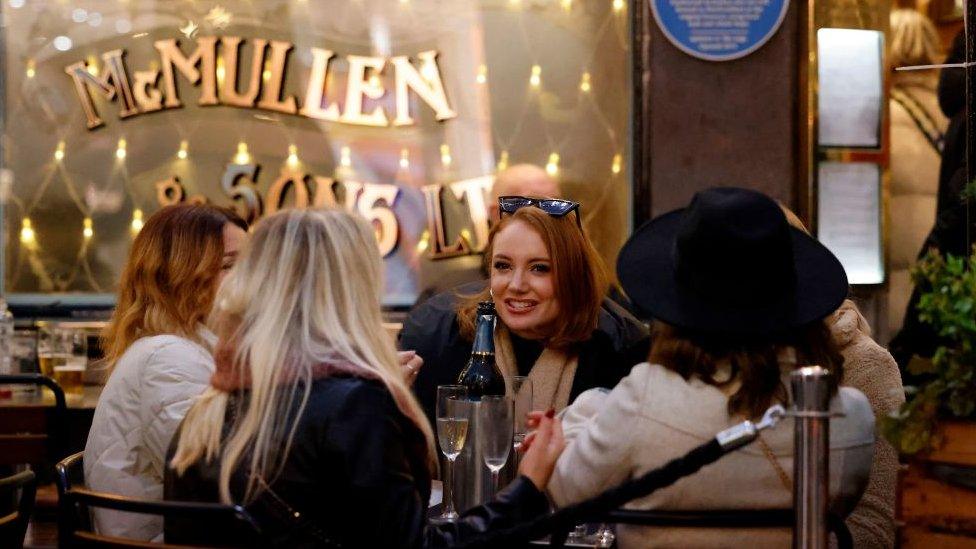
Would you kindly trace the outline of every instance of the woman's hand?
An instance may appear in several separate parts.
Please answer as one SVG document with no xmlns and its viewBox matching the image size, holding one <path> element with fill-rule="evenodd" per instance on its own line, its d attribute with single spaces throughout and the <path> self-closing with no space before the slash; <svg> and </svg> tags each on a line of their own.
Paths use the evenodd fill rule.
<svg viewBox="0 0 976 549">
<path fill-rule="evenodd" d="M 532 412 L 529 416 L 529 426 L 535 426 L 536 430 L 528 434 L 521 447 L 524 454 L 519 469 L 519 473 L 527 477 L 541 491 L 545 490 L 554 469 L 557 460 L 565 447 L 565 442 L 560 420 L 555 418 L 553 409 L 545 413 L 539 412 Z"/>
<path fill-rule="evenodd" d="M 412 350 L 410 351 L 399 351 L 398 356 L 399 362 L 406 382 L 408 386 L 412 386 L 417 377 L 419 371 L 423 364 L 423 359 Z"/>
</svg>

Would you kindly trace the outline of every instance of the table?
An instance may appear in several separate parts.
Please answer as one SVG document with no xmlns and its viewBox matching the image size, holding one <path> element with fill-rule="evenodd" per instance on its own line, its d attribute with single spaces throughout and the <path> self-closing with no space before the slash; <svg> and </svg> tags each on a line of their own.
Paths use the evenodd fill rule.
<svg viewBox="0 0 976 549">
<path fill-rule="evenodd" d="M 95 409 L 104 385 L 84 385 L 82 394 L 65 394 L 67 427 L 66 432 L 65 451 L 68 454 L 84 450 L 92 423 Z M 11 398 L 0 398 L 0 407 L 21 407 L 54 406 L 54 399 L 53 394 L 47 387 L 28 392 L 15 392 Z"/>
<path fill-rule="evenodd" d="M 13 396 L 8 398 L 0 398 L 0 406 L 54 406 L 54 400 L 53 393 L 48 389 L 45 388 L 29 392 L 15 392 Z M 93 411 L 96 406 L 104 385 L 84 385 L 82 394 L 65 393 L 65 400 L 70 415 L 72 410 L 86 410 Z"/>
</svg>

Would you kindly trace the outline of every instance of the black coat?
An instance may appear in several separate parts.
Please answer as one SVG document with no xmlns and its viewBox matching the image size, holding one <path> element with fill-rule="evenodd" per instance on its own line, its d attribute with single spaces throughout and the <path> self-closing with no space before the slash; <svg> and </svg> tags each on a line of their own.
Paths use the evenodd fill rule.
<svg viewBox="0 0 976 549">
<path fill-rule="evenodd" d="M 973 253 L 971 247 L 976 229 L 973 199 L 963 200 L 962 194 L 966 184 L 966 152 L 967 126 L 965 104 L 965 70 L 951 69 L 942 69 L 938 90 L 939 105 L 950 120 L 945 136 L 940 168 L 935 222 L 923 245 L 919 259 L 934 249 L 944 255 L 967 256 Z M 931 357 L 938 346 L 944 344 L 930 325 L 921 321 L 917 309 L 921 292 L 915 287 L 911 296 L 906 311 L 902 328 L 889 344 L 889 349 L 901 368 L 905 384 L 916 385 L 925 382 L 931 377 L 927 374 L 917 375 L 907 371 L 907 366 L 913 356 Z M 955 39 L 945 63 L 957 63 L 965 61 L 964 34 L 960 32 Z"/>
<path fill-rule="evenodd" d="M 504 528 L 547 512 L 547 498 L 525 477 L 517 478 L 494 502 L 469 510 L 457 524 L 435 527 L 426 525 L 431 480 L 422 453 L 424 442 L 419 430 L 401 414 L 388 390 L 381 383 L 358 378 L 337 376 L 315 380 L 284 468 L 271 485 L 273 492 L 303 517 L 304 525 L 297 525 L 267 493 L 248 506 L 268 540 L 241 539 L 240 534 L 225 526 L 201 523 L 191 518 L 165 521 L 166 543 L 197 542 L 234 546 L 311 547 L 329 546 L 323 537 L 336 543 L 332 546 L 401 548 L 448 547 L 489 529 Z M 205 502 L 219 502 L 217 483 L 219 460 L 192 465 L 182 476 L 167 468 L 164 481 L 166 499 Z M 245 475 L 242 468 L 232 476 L 231 492 L 235 495 L 243 494 Z M 321 536 L 310 533 L 317 528 Z M 202 533 L 211 539 L 201 540 Z M 175 448 L 171 446 L 169 460 Z"/>
<path fill-rule="evenodd" d="M 456 315 L 457 295 L 473 295 L 485 287 L 485 281 L 461 285 L 456 290 L 442 293 L 426 301 L 412 311 L 404 323 L 399 338 L 399 347 L 404 350 L 415 350 L 425 361 L 414 384 L 415 392 L 431 421 L 435 416 L 437 386 L 456 383 L 459 374 L 469 359 L 472 343 L 460 335 Z M 612 388 L 637 364 L 646 360 L 650 341 L 647 327 L 611 299 L 604 299 L 596 329 L 589 340 L 578 345 L 578 364 L 570 394 L 570 402 L 585 390 L 597 387 Z"/>
</svg>

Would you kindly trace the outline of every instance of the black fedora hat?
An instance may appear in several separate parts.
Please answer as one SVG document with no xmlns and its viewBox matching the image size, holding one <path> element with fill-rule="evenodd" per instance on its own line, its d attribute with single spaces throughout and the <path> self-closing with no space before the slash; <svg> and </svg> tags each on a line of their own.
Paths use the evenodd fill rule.
<svg viewBox="0 0 976 549">
<path fill-rule="evenodd" d="M 644 224 L 626 242 L 618 258 L 617 271 L 623 289 L 638 307 L 653 317 L 675 326 L 707 333 L 737 335 L 761 335 L 785 331 L 823 318 L 838 308 L 848 294 L 848 281 L 841 263 L 826 247 L 804 232 L 789 225 L 779 205 L 764 194 L 746 189 L 725 187 L 705 190 L 696 194 L 688 207 L 664 214 Z"/>
</svg>

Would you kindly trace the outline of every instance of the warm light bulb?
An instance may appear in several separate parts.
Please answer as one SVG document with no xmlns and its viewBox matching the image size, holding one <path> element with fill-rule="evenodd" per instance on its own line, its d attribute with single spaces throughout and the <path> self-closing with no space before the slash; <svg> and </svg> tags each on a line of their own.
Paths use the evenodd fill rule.
<svg viewBox="0 0 976 549">
<path fill-rule="evenodd" d="M 343 146 L 340 151 L 340 162 L 341 166 L 346 167 L 351 167 L 351 152 L 349 146 Z"/>
<path fill-rule="evenodd" d="M 443 167 L 449 167 L 452 162 L 452 158 L 450 148 L 447 144 L 442 144 L 440 147 L 441 160 Z"/>
<path fill-rule="evenodd" d="M 625 1 L 623 0 L 613 0 L 612 3 L 612 7 L 614 11 L 618 12 L 622 10 L 625 6 Z"/>
<path fill-rule="evenodd" d="M 59 162 L 63 160 L 65 155 L 65 141 L 60 141 L 54 154 L 55 160 Z"/>
<path fill-rule="evenodd" d="M 516 9 L 521 7 L 521 0 L 509 0 L 509 6 Z"/>
<path fill-rule="evenodd" d="M 499 163 L 498 161 L 497 168 L 499 171 L 507 169 L 509 161 L 509 155 L 508 151 L 504 150 L 500 154 Z"/>
<path fill-rule="evenodd" d="M 31 219 L 25 217 L 22 221 L 22 227 L 20 233 L 20 238 L 21 242 L 29 246 L 35 243 L 35 233 L 32 227 Z"/>
<path fill-rule="evenodd" d="M 262 79 L 266 82 L 270 79 L 272 74 L 270 69 L 265 69 L 262 74 Z"/>
<path fill-rule="evenodd" d="M 591 90 L 591 77 L 589 72 L 584 72 L 581 77 L 580 90 L 584 93 L 589 93 Z"/>
<path fill-rule="evenodd" d="M 179 159 L 184 160 L 188 157 L 188 143 L 185 139 L 180 142 L 180 147 L 177 155 Z"/>
<path fill-rule="evenodd" d="M 530 81 L 531 86 L 535 87 L 539 87 L 541 83 L 541 74 L 542 70 L 539 65 L 533 65 L 531 74 Z"/>
<path fill-rule="evenodd" d="M 487 80 L 488 69 L 486 65 L 482 64 L 479 67 L 477 77 L 476 75 L 476 80 L 478 84 L 485 84 Z"/>
<path fill-rule="evenodd" d="M 409 169 L 409 153 L 408 149 L 402 149 L 400 155 L 399 165 L 401 169 Z"/>
<path fill-rule="evenodd" d="M 250 163 L 251 158 L 249 153 L 247 144 L 242 141 L 237 144 L 237 152 L 234 158 L 234 162 L 237 164 L 242 165 Z"/>
<path fill-rule="evenodd" d="M 381 88 L 381 82 L 379 76 L 374 73 L 368 78 L 368 85 L 372 88 Z"/>
<path fill-rule="evenodd" d="M 35 66 L 35 61 L 32 59 L 28 59 L 26 67 L 26 74 L 27 78 L 31 79 L 35 77 L 36 73 Z"/>
<path fill-rule="evenodd" d="M 291 144 L 288 148 L 289 153 L 286 161 L 289 166 L 296 167 L 299 163 L 299 159 L 297 153 L 297 145 Z"/>
<path fill-rule="evenodd" d="M 225 69 L 224 62 L 222 57 L 218 57 L 216 64 L 216 77 L 220 85 L 222 85 L 225 78 L 226 71 Z"/>
<path fill-rule="evenodd" d="M 139 233 L 143 227 L 143 213 L 141 209 L 133 209 L 132 219 L 130 227 L 133 234 Z"/>
<path fill-rule="evenodd" d="M 86 217 L 83 221 L 83 235 L 86 240 L 92 238 L 93 234 L 93 229 L 92 222 L 91 218 Z"/>
<path fill-rule="evenodd" d="M 430 234 L 428 230 L 425 230 L 422 234 L 421 238 L 418 243 L 416 248 L 418 253 L 422 253 L 428 249 L 429 245 Z"/>
<path fill-rule="evenodd" d="M 553 152 L 549 156 L 548 162 L 546 166 L 546 171 L 550 176 L 554 176 L 558 173 L 560 157 L 558 153 Z"/>
<path fill-rule="evenodd" d="M 571 9 L 572 5 L 572 0 L 561 0 L 561 5 L 563 9 L 568 11 Z"/>
<path fill-rule="evenodd" d="M 94 56 L 89 56 L 87 60 L 87 70 L 90 75 L 98 77 L 98 71 L 97 58 Z"/>
<path fill-rule="evenodd" d="M 614 155 L 611 168 L 613 174 L 619 174 L 622 169 L 622 155 L 618 153 Z"/>
<path fill-rule="evenodd" d="M 117 147 L 116 154 L 117 159 L 121 160 L 125 159 L 127 153 L 126 150 L 127 145 L 126 140 L 123 138 L 119 139 Z"/>
</svg>

